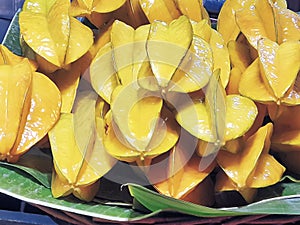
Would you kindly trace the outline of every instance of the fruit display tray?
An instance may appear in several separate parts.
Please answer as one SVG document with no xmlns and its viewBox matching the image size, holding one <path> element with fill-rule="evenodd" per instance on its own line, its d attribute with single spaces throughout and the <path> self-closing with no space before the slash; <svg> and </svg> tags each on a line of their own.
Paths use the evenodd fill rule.
<svg viewBox="0 0 300 225">
<path fill-rule="evenodd" d="M 3 188 L 6 185 L 2 185 L 0 197 L 0 225 L 15 225 L 26 224 L 31 225 L 35 224 L 56 225 L 82 224 L 86 225 L 115 224 L 225 224 L 229 225 L 242 224 L 288 224 L 300 222 L 300 216 L 296 215 L 267 215 L 263 214 L 257 215 L 237 215 L 231 216 L 230 214 L 213 217 L 201 217 L 189 215 L 180 212 L 158 211 L 154 213 L 146 212 L 134 204 L 135 210 L 124 207 L 118 211 L 118 206 L 109 203 L 103 207 L 101 212 L 103 216 L 100 218 L 97 213 L 93 214 L 93 210 L 97 208 L 96 204 L 90 206 L 90 213 L 83 213 L 85 209 L 79 202 L 58 202 L 50 200 L 44 204 L 38 200 L 44 197 L 47 199 L 49 195 L 48 190 L 34 186 L 33 182 L 21 179 L 20 173 L 17 169 L 10 172 L 6 171 L 7 168 L 0 168 L 0 178 L 3 174 L 3 183 L 4 181 L 4 175 L 11 176 L 10 179 L 17 179 L 20 185 L 26 184 L 33 193 L 25 194 L 18 192 L 18 188 L 9 187 L 11 180 L 7 179 L 7 189 Z M 10 23 L 16 10 L 22 5 L 23 0 L 15 1 L 10 6 L 8 0 L 0 0 L 0 37 L 2 40 Z M 217 14 L 224 1 L 204 0 L 205 5 L 212 16 L 216 17 Z M 295 11 L 300 11 L 300 1 L 290 0 L 287 7 Z M 126 217 L 132 220 L 126 220 Z M 297 205 L 294 207 L 298 210 Z"/>
</svg>

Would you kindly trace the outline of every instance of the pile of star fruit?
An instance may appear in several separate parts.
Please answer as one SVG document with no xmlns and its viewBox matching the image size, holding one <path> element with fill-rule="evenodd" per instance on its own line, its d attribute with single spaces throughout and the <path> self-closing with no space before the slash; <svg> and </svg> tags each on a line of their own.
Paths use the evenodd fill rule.
<svg viewBox="0 0 300 225">
<path fill-rule="evenodd" d="M 211 28 L 210 20 L 201 0 L 72 0 L 26 0 L 19 16 L 20 37 L 24 55 L 20 57 L 13 54 L 5 46 L 1 46 L 0 87 L 1 109 L 0 116 L 0 159 L 14 163 L 33 146 L 49 146 L 53 160 L 52 193 L 55 198 L 72 194 L 85 201 L 91 201 L 99 190 L 100 180 L 118 161 L 139 168 L 156 190 L 165 195 L 208 206 L 213 206 L 215 193 L 232 190 L 239 192 L 247 202 L 253 201 L 258 188 L 270 186 L 280 181 L 285 171 L 300 173 L 299 161 L 300 149 L 300 16 L 288 9 L 285 0 L 226 0 L 220 12 L 216 29 Z M 85 16 L 92 25 L 88 27 L 76 18 Z"/>
</svg>

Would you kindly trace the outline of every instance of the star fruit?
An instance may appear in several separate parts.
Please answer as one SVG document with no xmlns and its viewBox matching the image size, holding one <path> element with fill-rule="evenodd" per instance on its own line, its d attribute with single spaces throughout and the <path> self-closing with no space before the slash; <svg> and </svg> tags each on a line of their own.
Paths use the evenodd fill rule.
<svg viewBox="0 0 300 225">
<path fill-rule="evenodd" d="M 198 204 L 205 205 L 211 205 L 214 201 L 213 194 L 211 191 L 213 188 L 209 175 L 216 166 L 216 162 L 214 160 L 207 168 L 201 169 L 200 166 L 200 161 L 205 160 L 195 154 L 188 147 L 192 147 L 190 143 L 190 138 L 183 141 L 185 143 L 178 144 L 170 151 L 164 155 L 155 158 L 152 163 L 149 170 L 146 174 L 149 180 L 158 191 L 163 194 L 175 198 L 185 200 Z M 194 136 L 193 139 L 192 143 L 196 144 Z"/>
<path fill-rule="evenodd" d="M 4 63 L 0 65 L 0 96 L 1 100 L 0 115 L 0 159 L 12 162 L 16 162 L 20 156 L 26 152 L 35 144 L 44 137 L 47 133 L 54 125 L 59 118 L 61 103 L 61 96 L 59 91 L 53 82 L 43 74 L 32 71 L 32 64 L 25 58 L 12 64 L 4 57 L 2 59 Z"/>
<path fill-rule="evenodd" d="M 129 26 L 119 21 L 115 21 L 112 27 L 111 34 L 111 42 L 99 51 L 95 61 L 92 62 L 91 75 L 92 85 L 99 94 L 105 97 L 111 105 L 111 112 L 107 114 L 107 148 L 108 152 L 118 159 L 130 162 L 135 161 L 144 161 L 144 154 L 150 159 L 158 155 L 158 151 L 164 152 L 169 150 L 175 143 L 176 137 L 171 130 L 167 128 L 167 135 L 169 135 L 167 142 L 158 149 L 150 150 L 152 142 L 158 137 L 152 138 L 157 130 L 157 122 L 162 109 L 162 97 L 159 93 L 153 94 L 156 96 L 147 96 L 150 92 L 139 87 L 140 81 L 145 64 L 151 76 L 154 70 L 158 71 L 156 77 L 153 76 L 156 80 L 163 80 L 168 86 L 169 80 L 159 77 L 164 71 L 168 71 L 169 77 L 174 75 L 175 85 L 173 88 L 190 88 L 194 77 L 181 76 L 175 72 L 181 60 L 185 55 L 186 50 L 190 44 L 190 38 L 192 32 L 192 28 L 189 20 L 183 16 L 168 25 L 158 22 L 152 28 L 148 26 L 143 26 L 136 30 Z M 180 47 L 181 54 L 176 61 L 175 65 L 165 65 L 161 62 L 158 66 L 157 60 L 153 57 L 147 60 L 150 51 L 154 51 L 153 46 L 148 45 L 152 41 L 165 42 L 167 46 L 170 41 L 182 46 L 181 39 L 186 47 Z M 200 67 L 197 71 L 201 71 L 202 75 L 198 78 L 205 80 L 197 83 L 196 76 L 194 79 L 198 90 L 207 83 L 212 71 L 212 63 L 208 63 L 213 57 L 207 57 L 206 53 L 210 53 L 210 47 L 203 39 L 195 37 L 195 43 L 196 60 L 204 63 L 199 63 Z M 183 27 L 191 32 L 187 32 L 186 37 L 176 39 L 172 36 Z M 146 98 L 139 100 L 144 94 Z M 129 154 L 125 152 L 131 152 L 131 156 L 125 154 Z M 192 73 L 195 68 L 190 68 Z M 169 30 L 166 36 L 165 30 Z M 103 66 L 108 64 L 108 68 Z M 201 83 L 201 87 L 199 89 L 199 83 Z M 140 115 L 144 115 L 140 120 Z M 188 77 L 187 81 L 183 80 Z M 163 51 L 159 48 L 159 52 Z M 111 56 L 114 60 L 110 60 Z M 113 69 L 117 68 L 117 72 Z M 120 149 L 124 149 L 121 153 Z"/>
<path fill-rule="evenodd" d="M 266 103 L 275 103 L 278 105 L 295 105 L 299 104 L 299 100 L 298 91 L 296 83 L 300 67 L 300 41 L 289 41 L 285 42 L 280 45 L 268 39 L 261 39 L 258 44 L 258 50 L 259 58 L 254 61 L 244 72 L 239 83 L 239 90 L 241 94 L 259 102 Z M 253 88 L 249 88 L 250 85 Z"/>
<path fill-rule="evenodd" d="M 60 68 L 64 68 L 84 55 L 90 48 L 93 42 L 93 34 L 91 30 L 69 14 L 70 5 L 70 1 L 66 0 L 53 0 L 49 1 L 43 0 L 25 0 L 22 10 L 19 16 L 20 31 L 22 38 L 26 43 L 34 52 L 41 71 L 48 73 L 53 72 Z"/>
<path fill-rule="evenodd" d="M 119 160 L 129 162 L 136 162 L 140 165 L 148 165 L 153 158 L 169 150 L 174 146 L 178 139 L 178 133 L 177 126 L 172 114 L 166 109 L 162 109 L 162 99 L 158 96 L 154 96 L 146 90 L 139 89 L 135 89 L 132 87 L 127 87 L 120 86 L 114 90 L 111 106 L 111 110 L 105 115 L 106 126 L 106 130 L 104 138 L 104 144 L 108 153 Z"/>
<path fill-rule="evenodd" d="M 91 65 L 91 79 L 92 85 L 96 92 L 101 96 L 109 103 L 111 100 L 111 94 L 114 88 L 119 85 L 126 85 L 132 82 L 136 82 L 145 89 L 158 91 L 164 88 L 166 92 L 174 91 L 179 92 L 191 92 L 200 89 L 206 85 L 212 73 L 213 65 L 213 57 L 210 49 L 210 45 L 202 39 L 196 36 L 192 37 L 192 28 L 189 20 L 184 16 L 172 22 L 168 27 L 165 23 L 158 21 L 151 25 L 144 25 L 135 30 L 131 27 L 120 21 L 116 21 L 112 24 L 110 43 L 101 48 Z M 176 54 L 177 59 L 172 56 L 175 50 L 178 50 Z M 185 35 L 181 35 L 181 30 L 186 30 Z M 165 33 L 166 29 L 168 34 Z"/>
<path fill-rule="evenodd" d="M 176 20 L 174 20 L 169 24 L 158 21 L 152 22 L 147 43 L 147 51 L 152 71 L 158 82 L 159 86 L 163 87 L 163 88 L 167 86 L 172 77 L 180 63 L 186 54 L 192 42 L 193 34 L 192 26 L 187 17 L 182 16 Z"/>
<path fill-rule="evenodd" d="M 217 30 L 221 33 L 226 43 L 232 40 L 236 40 L 241 32 L 246 36 L 252 46 L 256 49 L 257 41 L 261 38 L 268 38 L 274 41 L 276 40 L 276 29 L 274 16 L 275 12 L 274 11 L 275 6 L 282 8 L 287 8 L 286 1 L 282 0 L 227 0 L 224 4 L 220 11 L 218 18 Z"/>
<path fill-rule="evenodd" d="M 150 25 L 143 25 L 136 29 L 120 21 L 117 20 L 113 23 L 110 35 L 111 38 L 112 56 L 115 68 L 117 73 L 118 79 L 121 85 L 127 85 L 137 81 L 137 73 L 142 62 L 146 60 L 147 56 L 146 49 L 146 41 L 149 33 Z"/>
<path fill-rule="evenodd" d="M 228 141 L 236 139 L 242 136 L 250 129 L 254 122 L 257 115 L 257 107 L 251 99 L 238 95 L 226 95 L 225 91 L 220 82 L 219 71 L 216 71 L 212 77 L 205 92 L 205 101 L 196 101 L 190 104 L 187 104 L 179 110 L 175 118 L 182 127 L 194 136 L 198 138 L 201 142 L 208 143 L 213 148 L 209 148 L 203 146 L 198 149 L 200 155 L 205 156 L 214 153 L 219 150 L 220 147 L 225 145 Z"/>
<path fill-rule="evenodd" d="M 231 40 L 236 40 L 240 32 L 240 30 L 236 22 L 236 18 L 235 14 L 237 10 L 244 8 L 249 7 L 249 5 L 253 4 L 254 0 L 228 0 L 226 1 L 225 1 L 219 13 L 218 17 L 217 28 L 218 32 L 222 35 L 225 42 L 226 43 L 227 43 Z"/>
<path fill-rule="evenodd" d="M 149 57 L 149 62 L 144 62 L 138 74 L 138 82 L 143 88 L 154 91 L 160 91 L 162 94 L 167 96 L 169 92 L 189 93 L 199 90 L 206 85 L 213 71 L 213 52 L 209 43 L 197 35 L 193 35 L 194 31 L 193 24 L 184 16 L 182 16 L 178 19 L 173 21 L 168 25 L 160 21 L 156 21 L 152 24 L 146 46 L 147 53 Z M 182 30 L 186 30 L 185 35 L 182 35 Z M 201 24 L 197 30 L 200 30 Z"/>
<path fill-rule="evenodd" d="M 60 91 L 62 96 L 62 102 L 61 113 L 71 113 L 72 109 L 75 99 L 77 90 L 79 86 L 80 79 L 86 80 L 90 80 L 90 71 L 92 67 L 90 65 L 100 48 L 102 48 L 105 44 L 109 42 L 110 39 L 108 34 L 112 27 L 108 27 L 105 29 L 103 29 L 103 34 L 96 37 L 94 43 L 86 54 L 71 64 L 68 68 L 64 69 L 64 68 L 57 70 L 53 73 L 47 74 L 50 79 L 56 84 Z M 104 95 L 100 95 L 105 99 L 106 99 Z M 109 63 L 105 67 L 108 68 Z"/>
<path fill-rule="evenodd" d="M 106 153 L 103 143 L 104 124 L 101 115 L 105 107 L 104 101 L 98 98 L 96 93 L 89 91 L 82 91 L 77 94 L 72 113 L 63 113 L 60 118 L 57 124 L 53 127 L 49 133 L 49 137 L 53 158 L 54 169 L 51 188 L 53 196 L 56 198 L 73 194 L 80 199 L 87 201 L 91 201 L 97 192 L 99 187 L 99 179 L 114 166 L 116 160 Z"/>
<path fill-rule="evenodd" d="M 191 22 L 193 27 L 193 31 L 194 35 L 198 36 L 204 40 L 208 43 L 212 53 L 213 63 L 213 71 L 220 69 L 221 75 L 221 82 L 224 87 L 228 85 L 230 74 L 230 60 L 228 48 L 226 43 L 222 35 L 217 31 L 210 26 L 208 20 L 204 19 L 198 22 L 192 21 Z"/>
<path fill-rule="evenodd" d="M 246 37 L 251 45 L 257 50 L 258 41 L 261 39 L 269 39 L 280 44 L 287 41 L 298 41 L 300 36 L 299 26 L 300 16 L 286 7 L 286 4 L 281 1 L 274 1 L 266 0 L 260 1 L 256 0 L 254 4 L 249 7 L 242 8 L 241 10 L 236 11 L 236 21 L 241 31 Z"/>
<path fill-rule="evenodd" d="M 137 81 L 137 74 L 142 63 L 147 57 L 145 42 L 148 36 L 149 29 L 149 25 L 141 26 L 136 30 L 123 22 L 116 20 L 112 25 L 110 30 L 107 33 L 109 36 L 107 43 L 100 48 L 95 57 L 91 63 L 90 69 L 91 83 L 94 89 L 106 102 L 111 103 L 111 95 L 114 89 L 119 85 L 126 85 Z"/>
<path fill-rule="evenodd" d="M 212 53 L 213 65 L 213 71 L 220 69 L 220 77 L 223 87 L 226 87 L 228 85 L 230 72 L 230 63 L 229 52 L 226 44 L 222 36 L 219 32 L 212 28 L 210 26 L 207 20 L 205 19 L 198 22 L 192 22 L 193 29 L 194 35 L 196 35 L 200 37 L 208 43 Z"/>
<path fill-rule="evenodd" d="M 255 188 L 247 187 L 239 188 L 236 183 L 233 182 L 226 174 L 223 170 L 221 170 L 217 173 L 216 178 L 215 187 L 215 191 L 218 192 L 235 191 L 239 192 L 246 202 L 249 203 L 253 202 L 257 194 L 257 189 Z"/>
<path fill-rule="evenodd" d="M 248 138 L 243 149 L 237 154 L 222 150 L 218 152 L 217 159 L 218 165 L 220 166 L 232 183 L 232 190 L 239 190 L 246 200 L 251 201 L 252 197 L 251 188 L 259 188 L 269 186 L 279 182 L 285 170 L 285 168 L 271 155 L 269 153 L 273 128 L 272 123 L 269 123 L 259 129 L 255 134 Z M 229 191 L 229 186 L 227 178 L 222 175 L 221 177 L 223 185 L 218 184 L 220 189 L 224 186 Z"/>
<path fill-rule="evenodd" d="M 236 22 L 241 31 L 246 37 L 250 44 L 257 50 L 258 41 L 263 38 L 267 38 L 275 42 L 277 40 L 276 33 L 275 25 L 274 21 L 275 21 L 272 3 L 268 0 L 255 0 L 254 3 L 247 7 L 243 7 L 242 9 L 236 11 Z"/>
</svg>

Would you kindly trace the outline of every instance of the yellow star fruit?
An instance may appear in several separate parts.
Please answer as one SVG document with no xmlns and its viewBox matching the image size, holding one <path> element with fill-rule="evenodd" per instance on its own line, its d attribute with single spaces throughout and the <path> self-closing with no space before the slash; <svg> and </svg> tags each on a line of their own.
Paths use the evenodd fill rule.
<svg viewBox="0 0 300 225">
<path fill-rule="evenodd" d="M 174 92 L 188 93 L 199 90 L 205 86 L 208 82 L 213 72 L 214 61 L 213 54 L 209 44 L 201 38 L 195 35 L 193 37 L 192 43 L 187 53 L 184 57 L 179 66 L 175 72 L 169 83 L 168 87 L 165 89 L 169 92 Z"/>
<path fill-rule="evenodd" d="M 0 156 L 1 160 L 6 160 L 14 162 L 18 160 L 19 156 L 23 154 L 46 135 L 59 118 L 61 103 L 61 96 L 59 91 L 52 81 L 44 75 L 39 73 L 33 72 L 31 65 L 27 59 L 23 59 L 22 61 L 13 65 L 0 65 L 0 81 L 1 91 L 0 95 L 1 100 L 0 127 L 0 141 L 1 139 Z M 46 87 L 47 92 L 44 91 Z"/>
<path fill-rule="evenodd" d="M 257 101 L 269 103 L 274 102 L 279 105 L 281 104 L 292 105 L 299 104 L 299 100 L 296 79 L 297 81 L 298 74 L 300 67 L 300 41 L 289 41 L 285 42 L 280 45 L 267 39 L 263 39 L 259 41 L 258 48 L 259 58 L 252 63 L 244 72 L 241 78 L 239 86 L 239 90 L 241 94 L 253 99 Z M 249 88 L 250 85 L 253 88 Z"/>
<path fill-rule="evenodd" d="M 185 200 L 189 195 L 193 195 L 195 198 L 190 200 L 197 204 L 212 205 L 212 196 L 207 195 L 210 191 L 206 188 L 211 188 L 205 180 L 215 167 L 217 162 L 213 161 L 206 169 L 200 169 L 200 161 L 205 159 L 201 158 L 195 154 L 191 154 L 191 152 L 182 145 L 176 145 L 168 154 L 166 159 L 162 162 L 164 163 L 160 162 L 159 167 L 155 166 L 158 160 L 154 159 L 152 166 L 147 174 L 146 174 L 149 180 L 159 192 L 165 195 L 179 199 Z M 200 193 L 196 193 L 198 188 L 202 190 Z M 201 189 L 201 184 L 207 187 Z M 205 192 L 206 198 L 202 198 Z"/>
<path fill-rule="evenodd" d="M 253 202 L 254 198 L 255 198 L 257 193 L 257 189 L 248 187 L 243 187 L 241 188 L 237 186 L 237 184 L 232 181 L 229 176 L 227 176 L 225 172 L 221 170 L 217 173 L 216 178 L 215 189 L 217 192 L 232 191 L 234 190 L 239 192 L 245 200 L 249 203 Z"/>
<path fill-rule="evenodd" d="M 104 104 L 101 105 L 101 101 L 96 102 L 98 98 L 96 93 L 89 91 L 84 91 L 77 94 L 76 101 L 73 109 L 73 113 L 63 113 L 58 122 L 49 133 L 49 137 L 53 158 L 54 170 L 52 180 L 52 193 L 55 198 L 72 194 L 85 201 L 91 201 L 97 192 L 99 187 L 99 178 L 101 177 L 112 168 L 116 161 L 105 152 L 104 148 L 102 136 L 104 128 L 98 121 L 102 119 L 99 110 L 103 110 Z"/>
<path fill-rule="evenodd" d="M 267 38 L 275 42 L 277 39 L 276 35 L 274 14 L 272 5 L 269 0 L 256 0 L 254 4 L 236 11 L 236 21 L 241 31 L 246 37 L 251 45 L 257 50 L 257 45 L 259 40 L 263 38 Z"/>
<path fill-rule="evenodd" d="M 174 20 L 169 24 L 159 21 L 154 21 L 151 25 L 146 48 L 150 62 L 151 68 L 158 82 L 161 87 L 166 87 L 171 79 L 180 63 L 186 54 L 192 42 L 193 34 L 192 26 L 189 20 L 186 16 L 182 16 L 175 20 Z"/>
<path fill-rule="evenodd" d="M 180 125 L 194 136 L 203 141 L 208 142 L 213 144 L 217 150 L 228 141 L 235 139 L 245 134 L 251 127 L 257 115 L 257 107 L 251 99 L 237 95 L 225 95 L 225 91 L 220 83 L 218 76 L 213 76 L 205 93 L 206 94 L 204 102 L 199 101 L 188 104 L 180 109 L 175 117 Z M 206 154 L 210 154 L 213 152 L 209 152 Z"/>
<path fill-rule="evenodd" d="M 217 29 L 219 33 L 221 33 L 226 44 L 231 40 L 236 40 L 240 32 L 240 28 L 238 26 L 236 22 L 236 11 L 248 7 L 256 1 L 254 0 L 226 0 L 223 5 L 220 11 L 218 16 Z"/>
<path fill-rule="evenodd" d="M 66 0 L 47 1 L 45 0 L 41 1 L 25 0 L 22 10 L 19 16 L 20 32 L 27 45 L 38 55 L 37 59 L 41 58 L 42 62 L 39 66 L 46 72 L 52 72 L 57 69 L 65 67 L 79 58 L 88 51 L 93 42 L 93 35 L 91 29 L 87 27 L 74 18 L 69 15 L 70 1 Z"/>
<path fill-rule="evenodd" d="M 128 25 L 123 22 L 116 20 L 112 26 L 111 34 L 112 56 L 114 60 L 114 65 L 116 69 L 119 80 L 121 85 L 126 85 L 136 81 L 137 77 L 136 71 L 138 70 L 137 66 L 141 65 L 147 57 L 146 48 L 146 41 L 149 33 L 150 25 L 141 26 L 134 31 L 134 28 Z"/>
<path fill-rule="evenodd" d="M 241 189 L 245 187 L 255 188 L 264 187 L 277 183 L 280 179 L 285 170 L 285 168 L 278 162 L 269 153 L 271 142 L 271 137 L 273 129 L 273 125 L 270 123 L 262 127 L 253 135 L 247 140 L 244 148 L 240 152 L 236 154 L 221 150 L 217 155 L 217 159 L 218 163 L 222 169 L 233 182 Z"/>
<path fill-rule="evenodd" d="M 163 110 L 160 116 L 162 118 L 152 118 L 148 116 L 149 120 L 144 120 L 142 125 L 145 127 L 150 126 L 147 130 L 151 129 L 151 133 L 145 137 L 141 136 L 146 132 L 142 131 L 141 133 L 135 132 L 141 129 L 138 127 L 130 127 L 131 124 L 119 124 L 123 126 L 128 126 L 126 130 L 130 129 L 131 133 L 126 132 L 122 132 L 114 120 L 111 111 L 106 115 L 106 130 L 104 140 L 104 144 L 108 153 L 114 157 L 122 161 L 131 162 L 137 162 L 138 165 L 146 166 L 149 165 L 152 159 L 161 154 L 168 151 L 175 145 L 177 141 L 179 136 L 176 123 L 171 114 L 168 110 Z M 146 99 L 143 101 L 138 102 L 135 104 L 141 106 L 151 99 Z M 132 109 L 129 114 L 137 116 L 137 114 L 131 114 L 137 110 Z M 144 139 L 128 139 L 131 137 L 140 137 Z M 135 147 L 137 145 L 145 148 L 139 149 Z M 150 116 L 154 112 L 149 112 L 148 112 Z M 156 121 L 157 120 L 156 124 L 152 124 Z M 147 146 L 144 144 L 148 142 Z"/>
</svg>

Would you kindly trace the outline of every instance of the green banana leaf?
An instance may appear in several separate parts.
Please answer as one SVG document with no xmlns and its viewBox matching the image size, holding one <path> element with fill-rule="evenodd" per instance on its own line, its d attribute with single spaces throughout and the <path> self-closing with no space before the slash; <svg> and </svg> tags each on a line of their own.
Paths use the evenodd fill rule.
<svg viewBox="0 0 300 225">
<path fill-rule="evenodd" d="M 144 214 L 137 212 L 132 209 L 127 207 L 113 206 L 103 204 L 99 204 L 94 202 L 89 203 L 85 203 L 76 199 L 72 197 L 69 197 L 61 199 L 56 199 L 52 197 L 51 190 L 38 182 L 34 179 L 27 173 L 20 173 L 20 168 L 16 168 L 11 166 L 0 164 L 0 193 L 2 193 L 26 202 L 50 208 L 78 214 L 86 216 L 99 218 L 109 220 L 115 221 L 119 221 L 139 220 L 153 215 L 157 213 Z"/>
<path fill-rule="evenodd" d="M 42 184 L 44 187 L 49 188 L 51 187 L 51 181 L 50 183 L 51 178 L 51 174 L 47 173 L 42 173 L 37 170 L 33 169 L 23 166 L 15 164 L 12 164 L 4 162 L 0 162 L 0 164 L 2 167 L 6 167 L 11 169 L 14 168 L 29 174 L 30 175 Z"/>
<path fill-rule="evenodd" d="M 299 207 L 300 207 L 300 183 L 285 183 L 282 184 L 284 188 L 283 192 L 283 196 L 270 198 L 263 200 L 244 206 L 239 207 L 223 208 L 211 208 L 195 204 L 172 198 L 159 194 L 148 189 L 144 187 L 134 184 L 129 184 L 129 189 L 131 193 L 137 201 L 150 211 L 155 212 L 161 210 L 174 211 L 189 215 L 201 217 L 233 216 L 247 215 L 266 214 L 296 215 L 300 215 Z"/>
</svg>

